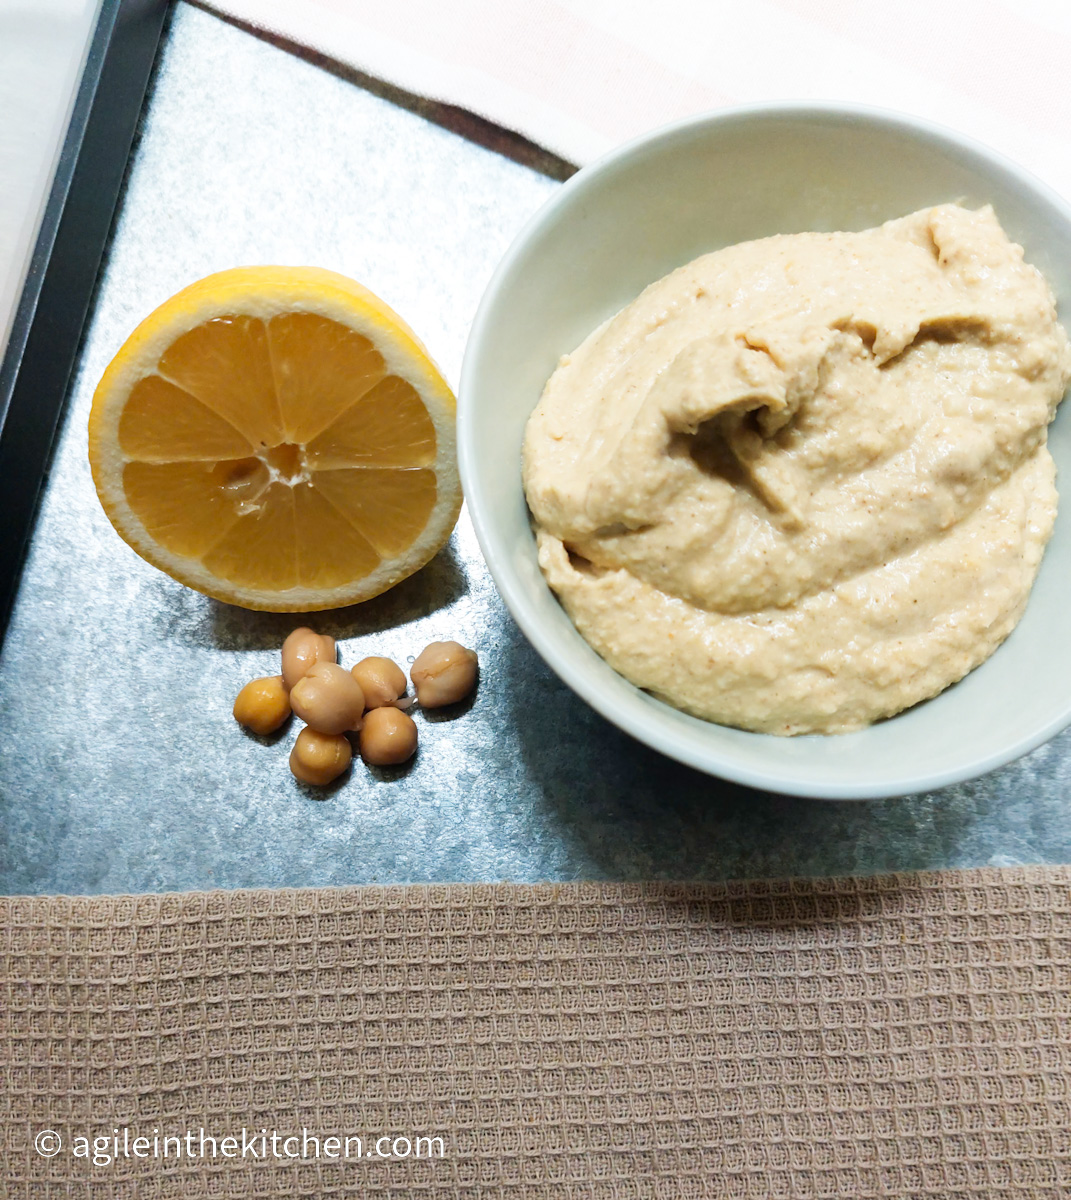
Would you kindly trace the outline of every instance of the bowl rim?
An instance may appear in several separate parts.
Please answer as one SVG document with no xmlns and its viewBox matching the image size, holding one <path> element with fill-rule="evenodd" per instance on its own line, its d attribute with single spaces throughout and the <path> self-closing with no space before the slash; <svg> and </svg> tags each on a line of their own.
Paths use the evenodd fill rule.
<svg viewBox="0 0 1071 1200">
<path fill-rule="evenodd" d="M 599 693 L 593 695 L 578 667 L 551 645 L 523 587 L 501 565 L 487 511 L 492 505 L 479 486 L 474 420 L 466 400 L 473 390 L 478 356 L 505 281 L 535 236 L 561 206 L 593 185 L 607 171 L 656 144 L 695 129 L 749 119 L 785 117 L 839 123 L 860 121 L 904 132 L 941 147 L 967 153 L 1012 177 L 1017 184 L 1057 209 L 1071 228 L 1071 205 L 1048 184 L 1010 158 L 973 137 L 923 117 L 882 107 L 840 102 L 781 100 L 728 106 L 682 118 L 627 140 L 578 170 L 528 218 L 497 265 L 483 293 L 468 335 L 462 364 L 457 407 L 459 469 L 468 511 L 480 548 L 499 593 L 519 628 L 546 663 L 577 695 L 619 729 L 654 750 L 706 774 L 771 793 L 806 798 L 832 800 L 880 799 L 927 792 L 979 777 L 1029 753 L 1071 724 L 1071 694 L 1064 708 L 1041 727 L 1000 750 L 967 759 L 956 766 L 899 779 L 894 785 L 832 781 L 822 785 L 771 775 L 733 761 L 720 751 L 700 752 L 660 730 L 654 733 L 633 724 Z M 616 672 L 631 688 L 636 686 Z M 755 732 L 752 737 L 773 737 Z"/>
</svg>

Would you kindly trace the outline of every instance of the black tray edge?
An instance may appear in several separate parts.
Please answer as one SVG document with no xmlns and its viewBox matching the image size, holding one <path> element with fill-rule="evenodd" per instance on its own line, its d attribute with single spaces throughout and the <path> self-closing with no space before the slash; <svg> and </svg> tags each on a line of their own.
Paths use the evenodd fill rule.
<svg viewBox="0 0 1071 1200">
<path fill-rule="evenodd" d="M 135 132 L 170 6 L 170 0 L 103 0 L 0 372 L 0 645 L 7 627 L 42 484 L 123 183 Z"/>
</svg>

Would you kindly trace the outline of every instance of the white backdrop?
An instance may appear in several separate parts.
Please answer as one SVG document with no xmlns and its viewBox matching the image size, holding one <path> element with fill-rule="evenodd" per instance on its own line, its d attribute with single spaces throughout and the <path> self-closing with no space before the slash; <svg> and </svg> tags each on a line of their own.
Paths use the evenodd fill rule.
<svg viewBox="0 0 1071 1200">
<path fill-rule="evenodd" d="M 898 109 L 956 128 L 1006 153 L 1071 198 L 1071 2 L 1067 0 L 388 0 L 208 0 L 208 7 L 278 34 L 412 92 L 457 104 L 523 134 L 573 162 L 584 163 L 633 135 L 682 116 L 728 105 L 774 99 L 847 100 Z"/>
</svg>

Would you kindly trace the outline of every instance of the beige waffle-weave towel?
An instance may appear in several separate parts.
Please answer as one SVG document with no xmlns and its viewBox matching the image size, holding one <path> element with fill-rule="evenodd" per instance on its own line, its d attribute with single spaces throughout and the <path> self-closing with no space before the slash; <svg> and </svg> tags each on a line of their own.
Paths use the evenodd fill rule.
<svg viewBox="0 0 1071 1200">
<path fill-rule="evenodd" d="M 544 1198 L 1062 1197 L 1071 1194 L 1071 866 L 707 886 L 703 885 L 434 886 L 2 900 L 1 1196 L 21 1200 L 192 1197 Z"/>
</svg>

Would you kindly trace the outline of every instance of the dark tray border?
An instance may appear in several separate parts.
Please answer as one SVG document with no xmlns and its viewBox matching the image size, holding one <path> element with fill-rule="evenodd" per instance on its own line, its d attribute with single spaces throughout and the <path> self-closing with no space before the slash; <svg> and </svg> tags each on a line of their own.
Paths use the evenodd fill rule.
<svg viewBox="0 0 1071 1200">
<path fill-rule="evenodd" d="M 119 199 L 139 118 L 172 0 L 103 0 L 31 261 L 0 370 L 0 645 L 6 630 L 53 443 Z"/>
</svg>

